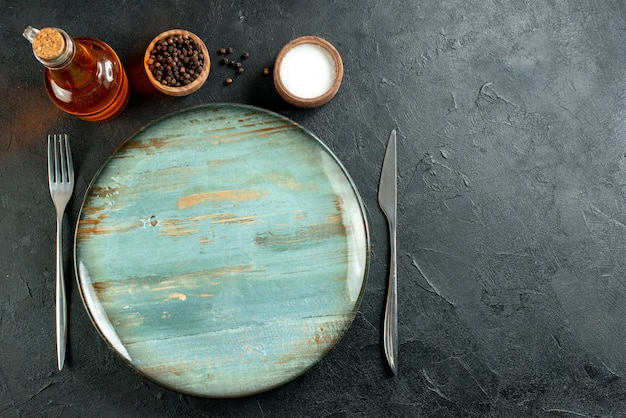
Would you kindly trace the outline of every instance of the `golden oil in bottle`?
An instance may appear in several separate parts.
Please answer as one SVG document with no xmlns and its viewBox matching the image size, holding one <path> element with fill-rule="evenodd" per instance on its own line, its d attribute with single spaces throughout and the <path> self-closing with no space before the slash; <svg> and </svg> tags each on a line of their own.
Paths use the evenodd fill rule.
<svg viewBox="0 0 626 418">
<path fill-rule="evenodd" d="M 63 30 L 55 28 L 45 28 L 40 30 L 28 26 L 23 34 L 32 44 L 34 55 L 45 67 L 44 74 L 45 88 L 53 103 L 62 110 L 87 121 L 98 122 L 112 119 L 124 109 L 129 99 L 129 82 L 123 67 L 118 57 L 111 47 L 102 41 L 91 38 L 72 38 Z"/>
</svg>

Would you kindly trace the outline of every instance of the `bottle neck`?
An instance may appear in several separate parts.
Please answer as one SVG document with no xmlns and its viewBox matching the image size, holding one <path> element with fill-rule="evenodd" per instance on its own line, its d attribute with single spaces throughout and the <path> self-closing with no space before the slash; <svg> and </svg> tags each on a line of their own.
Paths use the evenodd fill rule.
<svg viewBox="0 0 626 418">
<path fill-rule="evenodd" d="M 74 60 L 76 53 L 76 45 L 73 39 L 65 32 L 59 29 L 59 31 L 63 37 L 65 46 L 62 52 L 58 56 L 48 59 L 40 57 L 36 54 L 35 55 L 40 62 L 48 68 L 54 70 L 58 70 L 62 69 L 66 67 Z"/>
<path fill-rule="evenodd" d="M 45 28 L 41 30 L 28 26 L 23 33 L 23 36 L 31 42 L 34 55 L 42 64 L 51 69 L 61 69 L 68 65 L 73 59 L 76 53 L 76 46 L 74 40 L 63 30 L 56 28 Z"/>
<path fill-rule="evenodd" d="M 34 55 L 46 68 L 47 78 L 54 80 L 54 84 L 64 89 L 71 90 L 80 89 L 92 82 L 96 72 L 96 62 L 85 42 L 71 38 L 65 31 L 57 28 L 45 28 L 40 31 L 29 27 L 24 33 L 25 37 L 31 41 Z"/>
</svg>

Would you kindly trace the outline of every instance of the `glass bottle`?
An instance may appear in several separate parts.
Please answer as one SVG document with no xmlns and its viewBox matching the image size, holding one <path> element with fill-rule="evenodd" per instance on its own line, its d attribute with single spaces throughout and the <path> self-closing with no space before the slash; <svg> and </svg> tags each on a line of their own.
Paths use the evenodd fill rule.
<svg viewBox="0 0 626 418">
<path fill-rule="evenodd" d="M 121 62 L 110 46 L 99 40 L 91 38 L 72 38 L 63 30 L 56 28 L 46 28 L 39 30 L 30 26 L 25 29 L 23 36 L 31 42 L 35 57 L 45 66 L 44 75 L 45 88 L 53 103 L 62 110 L 90 122 L 108 121 L 118 115 L 126 106 L 129 96 L 129 83 Z"/>
</svg>

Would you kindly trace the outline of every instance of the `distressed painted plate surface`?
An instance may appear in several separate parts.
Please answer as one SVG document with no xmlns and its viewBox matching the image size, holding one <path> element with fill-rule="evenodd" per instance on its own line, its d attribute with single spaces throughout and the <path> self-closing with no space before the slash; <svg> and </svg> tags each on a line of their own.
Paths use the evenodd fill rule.
<svg viewBox="0 0 626 418">
<path fill-rule="evenodd" d="M 362 295 L 369 262 L 369 240 L 365 214 L 355 186 L 338 160 L 316 137 L 291 120 L 274 113 L 250 106 L 226 104 L 198 107 L 172 114 L 147 126 L 123 143 L 95 177 L 87 192 L 76 229 L 75 260 L 80 290 L 89 314 L 102 336 L 130 365 L 146 377 L 173 390 L 197 396 L 216 397 L 242 396 L 264 391 L 290 381 L 319 361 L 339 340 L 353 320 Z"/>
</svg>

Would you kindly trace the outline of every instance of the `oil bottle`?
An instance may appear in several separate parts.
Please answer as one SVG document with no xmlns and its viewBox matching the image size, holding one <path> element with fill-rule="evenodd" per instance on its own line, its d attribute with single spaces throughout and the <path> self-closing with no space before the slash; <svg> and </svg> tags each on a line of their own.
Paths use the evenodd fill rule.
<svg viewBox="0 0 626 418">
<path fill-rule="evenodd" d="M 44 71 L 44 83 L 48 94 L 54 104 L 62 110 L 90 122 L 99 122 L 109 120 L 118 115 L 126 106 L 129 96 L 129 82 L 123 67 L 118 57 L 111 47 L 102 41 L 91 38 L 72 38 L 63 30 L 56 28 L 46 28 L 39 30 L 30 26 L 23 31 L 23 36 L 31 42 L 35 57 L 46 67 Z"/>
</svg>

